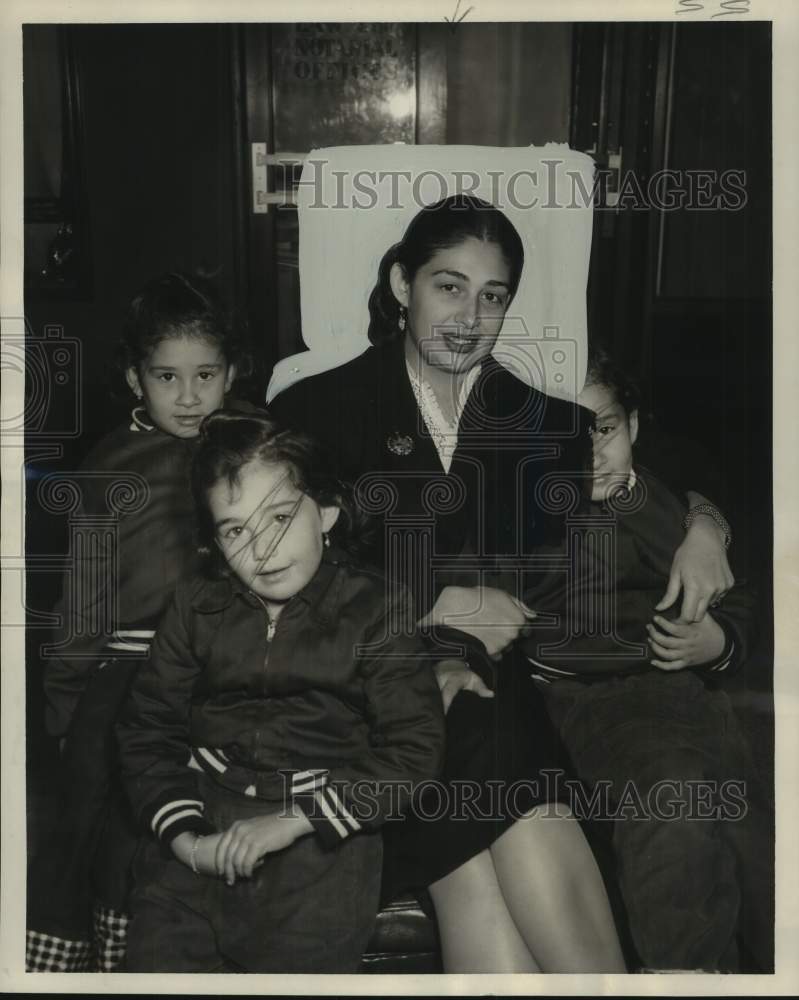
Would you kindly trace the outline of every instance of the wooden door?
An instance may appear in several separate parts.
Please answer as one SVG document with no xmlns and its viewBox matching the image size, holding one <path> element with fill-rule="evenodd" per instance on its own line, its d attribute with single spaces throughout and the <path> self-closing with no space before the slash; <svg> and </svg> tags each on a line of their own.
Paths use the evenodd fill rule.
<svg viewBox="0 0 799 1000">
<path fill-rule="evenodd" d="M 336 145 L 399 142 L 442 143 L 446 141 L 446 63 L 441 38 L 445 24 L 371 23 L 249 25 L 239 30 L 236 57 L 243 111 L 241 119 L 242 175 L 246 177 L 243 210 L 247 266 L 239 293 L 248 304 L 250 336 L 259 370 L 258 380 L 265 385 L 275 361 L 304 349 L 300 327 L 297 215 L 292 192 L 298 181 L 303 157 L 313 148 Z"/>
</svg>

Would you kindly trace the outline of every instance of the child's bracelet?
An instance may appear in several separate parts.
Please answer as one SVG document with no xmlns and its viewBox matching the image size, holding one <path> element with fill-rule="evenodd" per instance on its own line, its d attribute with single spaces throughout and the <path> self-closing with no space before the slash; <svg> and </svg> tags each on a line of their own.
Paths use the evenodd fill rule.
<svg viewBox="0 0 799 1000">
<path fill-rule="evenodd" d="M 204 839 L 204 835 L 195 834 L 195 838 L 190 851 L 190 865 L 191 869 L 195 875 L 201 874 L 199 867 L 197 865 L 197 861 L 196 856 L 200 841 Z"/>
<path fill-rule="evenodd" d="M 684 519 L 683 525 L 686 532 L 699 515 L 706 515 L 712 518 L 725 535 L 725 549 L 730 547 L 732 535 L 732 529 L 727 521 L 718 509 L 711 504 L 705 503 L 701 503 L 690 508 Z"/>
</svg>

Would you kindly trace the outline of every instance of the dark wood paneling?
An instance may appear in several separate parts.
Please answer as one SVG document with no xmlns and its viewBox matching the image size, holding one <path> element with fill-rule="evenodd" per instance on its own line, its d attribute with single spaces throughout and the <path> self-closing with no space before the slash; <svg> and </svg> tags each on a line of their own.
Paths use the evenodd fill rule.
<svg viewBox="0 0 799 1000">
<path fill-rule="evenodd" d="M 110 392 L 115 385 L 126 396 L 122 382 L 115 378 L 113 360 L 124 309 L 137 288 L 152 276 L 172 269 L 201 270 L 214 274 L 229 302 L 237 291 L 235 273 L 237 200 L 231 130 L 232 85 L 229 27 L 213 25 L 126 25 L 75 26 L 72 35 L 83 88 L 83 163 L 91 245 L 92 294 L 83 301 L 46 302 L 33 291 L 26 296 L 26 314 L 35 332 L 41 332 L 46 324 L 62 325 L 66 335 L 82 341 L 84 365 L 79 381 L 84 399 L 84 436 L 75 446 L 80 450 L 126 411 L 126 402 L 113 409 Z"/>
<path fill-rule="evenodd" d="M 417 74 L 416 85 L 417 101 L 416 124 L 416 141 L 420 144 L 442 144 L 446 143 L 448 96 L 448 53 L 447 38 L 451 33 L 451 27 L 442 23 L 424 23 L 417 26 Z"/>
<path fill-rule="evenodd" d="M 645 199 L 635 208 L 631 200 L 616 212 L 596 212 L 589 289 L 590 335 L 605 341 L 627 368 L 640 375 L 647 406 L 662 431 L 690 444 L 693 453 L 704 453 L 708 470 L 685 459 L 677 473 L 719 483 L 717 496 L 738 529 L 735 556 L 741 566 L 756 571 L 768 593 L 771 534 L 771 478 L 770 123 L 770 27 L 769 23 L 576 25 L 572 142 L 595 152 L 602 167 L 614 151 L 620 151 L 622 177 L 632 174 Z M 666 167 L 678 170 L 677 183 L 689 187 L 688 171 L 740 169 L 746 171 L 748 203 L 741 211 L 661 210 L 652 199 L 651 180 Z M 620 115 L 618 131 L 610 124 Z"/>
<path fill-rule="evenodd" d="M 447 142 L 452 144 L 505 145 L 543 144 L 548 141 L 568 141 L 572 69 L 571 61 L 572 25 L 564 22 L 482 23 L 465 22 L 453 26 L 447 31 L 448 83 Z"/>
<path fill-rule="evenodd" d="M 258 381 L 265 386 L 274 364 L 281 355 L 280 348 L 278 297 L 278 274 L 276 257 L 275 208 L 259 215 L 253 212 L 251 157 L 251 143 L 266 143 L 267 151 L 274 151 L 272 88 L 271 30 L 267 24 L 243 26 L 242 35 L 244 96 L 246 111 L 244 166 L 245 172 L 244 188 L 247 193 L 245 201 L 247 244 L 248 292 L 247 304 L 251 339 Z M 270 181 L 274 172 L 270 167 Z"/>
<path fill-rule="evenodd" d="M 675 26 L 671 33 L 668 92 L 669 98 L 668 147 L 663 166 L 685 173 L 702 171 L 685 177 L 696 207 L 663 213 L 656 294 L 661 297 L 706 298 L 712 299 L 758 297 L 767 294 L 770 280 L 768 251 L 770 223 L 768 152 L 770 145 L 770 116 L 762 110 L 770 104 L 770 32 L 767 24 L 728 23 Z M 718 197 L 722 202 L 721 210 L 701 209 Z M 741 173 L 737 187 L 732 187 L 731 169 Z"/>
</svg>

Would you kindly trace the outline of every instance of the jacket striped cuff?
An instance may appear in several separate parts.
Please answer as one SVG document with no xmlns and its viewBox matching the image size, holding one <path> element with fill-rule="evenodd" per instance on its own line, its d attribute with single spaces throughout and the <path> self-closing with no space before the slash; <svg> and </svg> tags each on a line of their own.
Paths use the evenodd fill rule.
<svg viewBox="0 0 799 1000">
<path fill-rule="evenodd" d="M 215 832 L 213 827 L 204 817 L 204 805 L 201 800 L 191 797 L 181 797 L 162 802 L 151 808 L 149 822 L 150 827 L 157 839 L 166 844 L 170 844 L 180 833 L 187 832 L 202 834 Z"/>
<path fill-rule="evenodd" d="M 195 747 L 190 749 L 189 767 L 208 773 L 212 777 L 222 775 L 228 770 L 229 762 L 225 753 L 220 749 L 205 747 Z"/>
<path fill-rule="evenodd" d="M 331 848 L 362 829 L 362 825 L 348 810 L 345 803 L 332 786 L 326 786 L 316 791 L 294 796 L 293 801 L 305 814 L 324 847 Z"/>
<path fill-rule="evenodd" d="M 730 666 L 734 659 L 736 651 L 735 641 L 728 637 L 724 650 L 718 660 L 709 664 L 705 665 L 704 669 L 708 672 L 721 672 L 727 670 Z"/>
<path fill-rule="evenodd" d="M 291 776 L 291 784 L 290 793 L 293 799 L 302 794 L 317 792 L 326 786 L 327 782 L 328 771 L 324 769 L 312 769 L 310 770 L 300 771 L 294 772 Z"/>
</svg>

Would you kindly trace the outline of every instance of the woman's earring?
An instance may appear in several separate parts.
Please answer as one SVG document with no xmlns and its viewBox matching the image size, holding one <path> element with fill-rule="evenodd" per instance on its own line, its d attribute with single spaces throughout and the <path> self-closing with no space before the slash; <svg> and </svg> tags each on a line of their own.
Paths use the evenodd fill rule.
<svg viewBox="0 0 799 1000">
<path fill-rule="evenodd" d="M 406 327 L 406 318 L 407 312 L 405 306 L 400 306 L 399 310 L 398 325 L 398 329 L 402 332 L 404 332 Z"/>
<path fill-rule="evenodd" d="M 323 535 L 323 543 L 325 548 L 329 548 L 330 546 L 330 540 L 328 532 L 324 532 Z"/>
<path fill-rule="evenodd" d="M 143 396 L 143 394 L 141 390 L 134 390 L 134 394 L 137 399 L 141 400 Z"/>
</svg>

